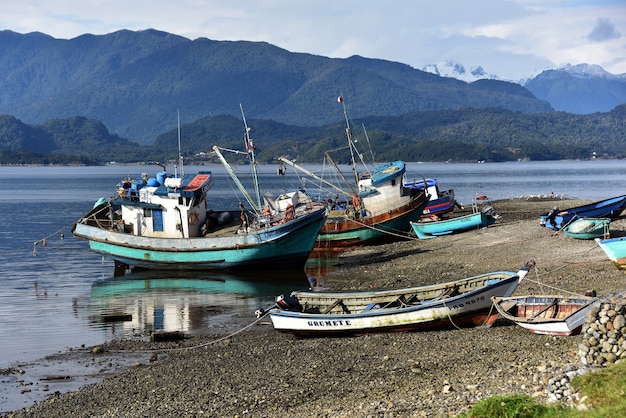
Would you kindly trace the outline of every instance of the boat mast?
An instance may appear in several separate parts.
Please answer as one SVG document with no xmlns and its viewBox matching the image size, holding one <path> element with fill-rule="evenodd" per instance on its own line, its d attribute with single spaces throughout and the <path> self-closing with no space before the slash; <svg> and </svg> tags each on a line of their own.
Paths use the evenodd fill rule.
<svg viewBox="0 0 626 418">
<path fill-rule="evenodd" d="M 343 110 L 344 116 L 346 123 L 346 134 L 348 142 L 348 145 L 350 152 L 352 167 L 355 183 L 354 183 L 357 188 L 358 186 L 358 175 L 354 153 L 354 143 L 353 139 L 346 107 L 342 94 L 340 93 L 338 100 L 343 106 Z"/>
<path fill-rule="evenodd" d="M 178 148 L 179 158 L 180 172 L 180 176 L 182 177 L 184 176 L 183 161 L 183 157 L 181 151 L 181 139 L 180 118 L 180 112 L 178 108 L 177 112 L 177 116 L 178 136 Z"/>
<path fill-rule="evenodd" d="M 261 199 L 261 195 L 259 183 L 258 178 L 257 166 L 255 158 L 255 148 L 253 144 L 253 141 L 249 135 L 250 129 L 247 124 L 245 116 L 242 106 L 240 102 L 240 108 L 244 124 L 245 130 L 244 139 L 244 143 L 249 159 L 253 173 L 253 177 L 254 185 L 257 201 L 257 207 L 260 208 L 262 207 Z"/>
<path fill-rule="evenodd" d="M 212 148 L 215 153 L 218 157 L 239 189 L 253 209 L 257 212 L 261 209 L 259 205 L 258 207 L 248 192 L 239 179 L 230 165 L 223 156 L 220 151 L 219 147 L 214 145 Z M 237 153 L 238 151 L 232 151 Z"/>
</svg>

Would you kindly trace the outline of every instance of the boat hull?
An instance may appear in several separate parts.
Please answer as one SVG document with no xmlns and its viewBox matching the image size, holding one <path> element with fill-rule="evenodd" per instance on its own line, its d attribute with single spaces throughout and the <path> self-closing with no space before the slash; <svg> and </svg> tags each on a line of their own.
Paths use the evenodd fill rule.
<svg viewBox="0 0 626 418">
<path fill-rule="evenodd" d="M 597 298 L 582 296 L 573 297 L 555 296 L 516 296 L 518 297 L 493 298 L 494 305 L 502 317 L 511 321 L 535 334 L 561 336 L 570 336 L 579 334 L 586 320 L 588 312 L 592 309 Z"/>
<path fill-rule="evenodd" d="M 428 202 L 423 194 L 421 198 L 412 200 L 406 205 L 388 211 L 379 215 L 371 216 L 361 220 L 343 218 L 337 219 L 328 218 L 320 232 L 315 247 L 320 248 L 335 248 L 365 245 L 388 238 L 401 231 L 407 232 L 411 221 L 419 220 Z"/>
<path fill-rule="evenodd" d="M 498 317 L 498 313 L 492 307 L 491 296 L 509 296 L 514 292 L 525 273 L 521 272 L 503 272 L 498 276 L 492 276 L 481 285 L 479 281 L 473 281 L 475 287 L 460 294 L 423 300 L 418 303 L 402 305 L 396 308 L 380 308 L 379 303 L 371 310 L 369 305 L 359 312 L 351 313 L 332 312 L 334 305 L 329 307 L 330 313 L 313 313 L 276 309 L 270 310 L 270 317 L 276 330 L 302 337 L 322 336 L 362 335 L 371 333 L 421 331 L 460 327 L 490 327 Z M 355 309 L 370 300 L 383 301 L 387 298 L 399 298 L 398 294 L 407 295 L 403 292 L 428 292 L 451 288 L 457 285 L 461 285 L 463 281 L 453 283 L 396 291 L 327 294 L 329 299 L 338 298 L 336 304 L 340 301 Z M 300 297 L 302 303 L 306 303 L 304 297 Z M 358 302 L 350 298 L 364 299 Z"/>
<path fill-rule="evenodd" d="M 622 212 L 626 209 L 626 194 L 608 199 L 581 206 L 567 209 L 559 212 L 556 208 L 540 217 L 540 224 L 550 229 L 559 230 L 576 218 L 608 218 L 613 220 L 620 216 Z"/>
<path fill-rule="evenodd" d="M 434 238 L 438 236 L 471 230 L 484 228 L 491 224 L 495 223 L 496 218 L 489 214 L 482 212 L 440 221 L 424 222 L 411 222 L 411 225 L 418 238 L 423 239 Z"/>
<path fill-rule="evenodd" d="M 598 238 L 610 238 L 609 226 L 612 219 L 604 218 L 581 218 L 576 220 L 575 220 L 562 229 L 563 233 L 573 238 L 580 239 L 586 239 L 586 240 Z"/>
<path fill-rule="evenodd" d="M 622 270 L 626 270 L 626 237 L 620 237 L 601 240 L 603 239 L 596 238 L 596 241 L 600 247 L 611 261 L 618 269 Z"/>
<path fill-rule="evenodd" d="M 321 209 L 305 216 L 297 218 L 287 223 L 253 233 L 219 237 L 175 238 L 159 238 L 130 235 L 80 223 L 76 224 L 73 232 L 76 236 L 87 239 L 92 250 L 129 266 L 152 269 L 217 270 L 249 269 L 260 267 L 266 267 L 274 269 L 288 269 L 303 268 L 315 242 L 318 233 L 326 219 L 326 209 Z"/>
</svg>

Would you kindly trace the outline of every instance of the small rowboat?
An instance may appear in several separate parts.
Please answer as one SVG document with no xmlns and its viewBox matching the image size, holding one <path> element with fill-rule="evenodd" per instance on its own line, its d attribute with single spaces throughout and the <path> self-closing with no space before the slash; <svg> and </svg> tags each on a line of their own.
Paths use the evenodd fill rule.
<svg viewBox="0 0 626 418">
<path fill-rule="evenodd" d="M 294 292 L 288 297 L 278 296 L 276 306 L 268 312 L 275 330 L 303 337 L 312 336 L 362 335 L 370 333 L 415 331 L 461 327 L 490 327 L 498 317 L 498 313 L 493 309 L 490 297 L 496 296 L 502 297 L 511 295 L 528 272 L 534 265 L 534 261 L 529 261 L 516 273 L 508 271 L 492 272 L 447 283 L 393 290 L 370 292 L 327 293 L 319 292 Z"/>
<path fill-rule="evenodd" d="M 610 236 L 609 226 L 612 220 L 608 218 L 578 218 L 561 229 L 564 234 L 577 239 L 582 239 L 609 238 Z"/>
<path fill-rule="evenodd" d="M 552 296 L 526 296 L 504 297 L 492 297 L 492 301 L 500 316 L 511 321 L 533 333 L 546 335 L 569 336 L 579 334 L 586 319 L 587 314 L 592 308 L 598 299 L 590 296 Z"/>
<path fill-rule="evenodd" d="M 485 228 L 495 222 L 498 216 L 489 210 L 439 221 L 433 221 L 409 222 L 412 228 L 418 238 L 423 239 L 434 238 L 441 235 L 445 235 L 460 232 Z"/>
</svg>

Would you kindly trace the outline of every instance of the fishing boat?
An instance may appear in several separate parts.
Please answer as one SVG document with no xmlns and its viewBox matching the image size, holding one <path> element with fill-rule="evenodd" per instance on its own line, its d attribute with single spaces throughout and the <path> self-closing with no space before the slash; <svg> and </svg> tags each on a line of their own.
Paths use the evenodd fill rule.
<svg viewBox="0 0 626 418">
<path fill-rule="evenodd" d="M 626 208 L 626 195 L 622 195 L 611 198 L 580 206 L 562 210 L 555 206 L 547 213 L 540 216 L 540 224 L 550 229 L 559 230 L 570 222 L 575 218 L 608 218 L 614 220 L 618 218 Z"/>
<path fill-rule="evenodd" d="M 277 298 L 276 306 L 268 311 L 275 330 L 299 336 L 322 336 L 361 335 L 370 333 L 416 331 L 442 329 L 456 327 L 490 327 L 498 317 L 498 312 L 494 310 L 490 298 L 494 296 L 510 296 L 515 290 L 520 282 L 534 265 L 534 261 L 528 261 L 518 272 L 504 271 L 493 272 L 445 283 L 403 289 L 369 292 L 328 293 L 316 292 L 293 292 L 287 297 L 281 296 Z"/>
<path fill-rule="evenodd" d="M 427 178 L 429 179 L 417 180 L 406 183 L 405 187 L 412 189 L 425 190 L 429 196 L 429 200 L 423 211 L 421 218 L 431 218 L 439 221 L 443 215 L 453 212 L 457 203 L 455 199 L 454 189 L 440 190 L 439 185 L 436 179 Z"/>
<path fill-rule="evenodd" d="M 112 198 L 99 200 L 93 208 L 76 222 L 72 231 L 75 236 L 88 240 L 91 250 L 116 260 L 116 270 L 122 273 L 127 268 L 203 270 L 248 269 L 256 268 L 281 269 L 303 268 L 327 216 L 327 206 L 314 201 L 302 190 L 286 192 L 274 198 L 261 195 L 257 177 L 253 143 L 244 117 L 245 132 L 244 139 L 246 151 L 239 151 L 248 155 L 254 176 L 256 200 L 246 190 L 224 158 L 218 147 L 212 147 L 239 187 L 250 207 L 246 208 L 242 202 L 236 210 L 213 211 L 210 196 L 213 179 L 210 171 L 202 171 L 192 174 L 185 174 L 180 155 L 180 171 L 171 176 L 164 169 L 151 178 L 144 174 L 138 179 L 123 178 Z"/>
<path fill-rule="evenodd" d="M 496 222 L 500 214 L 495 213 L 492 206 L 486 206 L 484 209 L 471 214 L 438 221 L 423 220 L 419 222 L 410 222 L 412 228 L 418 238 L 425 239 L 434 238 L 438 236 L 479 229 L 484 228 Z"/>
<path fill-rule="evenodd" d="M 579 218 L 573 220 L 561 229 L 563 233 L 573 238 L 580 239 L 610 238 L 610 234 L 609 227 L 612 220 L 608 218 Z"/>
<path fill-rule="evenodd" d="M 615 238 L 604 239 L 596 238 L 595 240 L 610 260 L 618 269 L 622 270 L 626 270 L 626 237 L 617 237 Z"/>
<path fill-rule="evenodd" d="M 357 164 L 357 156 L 363 156 L 356 147 L 343 98 L 339 100 L 343 105 L 346 128 L 347 147 L 349 151 L 353 181 L 347 179 L 332 159 L 329 152 L 325 152 L 325 159 L 331 163 L 336 175 L 342 179 L 338 183 L 330 181 L 284 157 L 279 158 L 280 162 L 295 168 L 317 182 L 316 189 L 328 194 L 319 198 L 320 201 L 327 201 L 330 206 L 330 211 L 327 219 L 319 234 L 315 248 L 337 248 L 364 245 L 384 239 L 407 238 L 410 230 L 409 222 L 419 220 L 424 209 L 428 204 L 428 194 L 423 190 L 405 187 L 405 163 L 400 160 L 370 168 L 362 160 Z"/>
<path fill-rule="evenodd" d="M 579 334 L 588 314 L 598 299 L 596 297 L 582 296 L 543 295 L 537 296 L 492 297 L 492 301 L 500 316 L 511 321 L 535 334 L 569 336 Z"/>
</svg>

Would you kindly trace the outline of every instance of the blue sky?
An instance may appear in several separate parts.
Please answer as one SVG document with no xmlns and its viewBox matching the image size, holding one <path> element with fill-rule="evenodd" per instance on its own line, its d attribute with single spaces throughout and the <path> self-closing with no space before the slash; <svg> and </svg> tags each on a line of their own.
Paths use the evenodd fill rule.
<svg viewBox="0 0 626 418">
<path fill-rule="evenodd" d="M 121 29 L 138 30 L 152 28 L 195 39 L 265 41 L 290 51 L 342 58 L 357 55 L 400 62 L 421 70 L 426 65 L 451 60 L 461 63 L 467 68 L 479 65 L 487 72 L 508 80 L 518 80 L 564 64 L 596 64 L 615 74 L 626 74 L 626 0 L 440 0 L 434 1 L 414 0 L 171 0 L 19 0 L 0 3 L 0 28 L 21 33 L 42 32 L 59 39 L 68 39 L 84 34 L 107 34 Z"/>
</svg>

